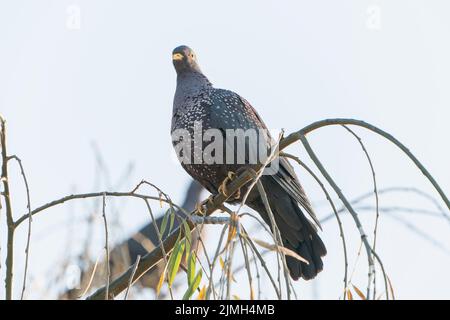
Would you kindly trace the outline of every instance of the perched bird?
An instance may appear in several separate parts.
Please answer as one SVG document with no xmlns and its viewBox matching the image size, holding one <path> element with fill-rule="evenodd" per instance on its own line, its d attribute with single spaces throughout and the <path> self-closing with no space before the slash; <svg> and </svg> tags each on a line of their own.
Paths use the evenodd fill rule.
<svg viewBox="0 0 450 320">
<path fill-rule="evenodd" d="M 177 75 L 177 84 L 174 98 L 171 130 L 174 148 L 179 151 L 180 143 L 190 143 L 195 157 L 184 154 L 179 156 L 183 168 L 196 180 L 213 194 L 217 194 L 229 176 L 229 172 L 238 172 L 243 169 L 252 168 L 255 164 L 249 161 L 251 150 L 258 152 L 256 144 L 245 140 L 246 147 L 250 152 L 244 156 L 244 162 L 237 162 L 237 154 L 225 154 L 232 152 L 236 152 L 236 148 L 227 148 L 234 143 L 234 138 L 230 139 L 227 134 L 231 129 L 238 130 L 259 129 L 267 132 L 267 128 L 253 107 L 243 98 L 232 91 L 214 88 L 209 80 L 202 72 L 198 64 L 196 55 L 193 50 L 186 46 L 179 46 L 173 50 L 172 59 Z M 286 256 L 286 261 L 291 277 L 295 280 L 302 278 L 306 280 L 314 278 L 323 268 L 322 258 L 326 253 L 326 248 L 317 233 L 317 226 L 320 226 L 312 207 L 292 167 L 286 158 L 278 157 L 279 168 L 275 173 L 262 176 L 260 180 L 267 194 L 268 201 L 280 232 L 284 247 L 294 251 L 309 262 L 308 264 L 290 256 Z M 195 127 L 201 124 L 201 133 L 205 134 L 209 130 L 213 129 L 220 133 L 224 141 L 223 146 L 224 156 L 231 156 L 234 162 L 220 162 L 196 161 L 195 151 L 205 151 L 208 146 L 217 140 L 217 135 L 214 140 L 202 139 L 187 142 L 186 137 L 180 138 L 174 138 L 174 133 L 185 130 L 191 135 L 195 135 Z M 247 198 L 246 205 L 258 212 L 265 222 L 271 227 L 269 215 L 258 191 L 255 187 Z M 270 134 L 258 139 L 258 146 L 262 139 L 267 146 L 271 143 Z M 243 193 L 237 199 L 233 198 L 230 202 L 240 201 Z M 302 209 L 308 213 L 313 222 L 305 216 Z"/>
</svg>

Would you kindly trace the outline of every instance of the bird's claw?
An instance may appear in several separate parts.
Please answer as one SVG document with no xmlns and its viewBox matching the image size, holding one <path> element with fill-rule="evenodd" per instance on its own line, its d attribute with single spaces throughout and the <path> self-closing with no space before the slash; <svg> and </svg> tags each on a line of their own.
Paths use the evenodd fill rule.
<svg viewBox="0 0 450 320">
<path fill-rule="evenodd" d="M 195 212 L 203 216 L 206 214 L 207 210 L 207 206 L 213 206 L 214 204 L 214 199 L 213 195 L 210 195 L 206 200 L 200 203 L 197 203 L 195 207 Z"/>
<path fill-rule="evenodd" d="M 223 181 L 219 187 L 218 190 L 221 194 L 228 198 L 229 197 L 232 195 L 230 194 L 229 196 L 228 192 L 227 184 L 233 180 L 235 179 L 236 175 L 234 172 L 230 171 L 227 174 L 227 176 Z M 239 199 L 241 194 L 240 189 L 238 189 L 235 193 L 233 197 L 235 199 Z"/>
<path fill-rule="evenodd" d="M 204 207 L 203 203 L 197 203 L 195 207 L 195 212 L 203 216 L 204 214 L 205 216 L 206 211 Z"/>
</svg>

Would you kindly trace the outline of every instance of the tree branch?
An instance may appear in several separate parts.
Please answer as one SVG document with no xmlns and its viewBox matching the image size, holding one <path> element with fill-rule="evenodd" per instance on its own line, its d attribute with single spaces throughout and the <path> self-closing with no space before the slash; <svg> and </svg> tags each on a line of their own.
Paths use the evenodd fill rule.
<svg viewBox="0 0 450 320">
<path fill-rule="evenodd" d="M 305 147 L 309 145 L 306 140 L 305 135 L 315 130 L 325 126 L 336 125 L 354 125 L 363 127 L 372 131 L 384 137 L 393 143 L 403 151 L 408 156 L 427 178 L 438 192 L 449 209 L 450 209 L 450 202 L 438 184 L 432 176 L 411 152 L 401 143 L 391 135 L 380 129 L 363 121 L 351 119 L 325 119 L 327 120 L 317 121 L 290 135 L 280 141 L 279 146 L 280 151 L 297 141 L 301 140 Z M 137 280 L 147 271 L 157 264 L 163 257 L 163 253 L 160 245 L 142 258 L 133 275 L 133 267 L 130 268 L 110 284 L 110 293 L 116 295 L 126 289 L 131 277 L 133 281 Z M 247 170 L 241 174 L 228 185 L 228 194 L 232 195 L 247 183 L 252 180 L 254 174 L 252 170 Z M 205 215 L 208 216 L 221 207 L 229 197 L 221 193 L 204 202 L 206 209 Z M 361 226 L 358 218 L 352 207 L 340 190 L 322 166 L 321 172 L 325 176 L 332 187 L 336 191 L 347 208 L 352 214 L 357 225 Z M 178 237 L 178 233 L 183 231 L 178 228 L 172 232 L 169 236 L 163 243 L 164 251 L 169 252 L 171 251 Z M 371 249 L 371 247 L 366 238 L 365 245 L 368 252 L 369 265 L 373 265 L 372 254 L 379 260 L 377 255 Z M 105 287 L 99 289 L 87 299 L 101 299 L 105 293 Z M 187 219 L 191 232 L 195 229 L 193 223 Z M 310 156 L 314 157 L 312 150 L 310 150 Z M 313 161 L 318 165 L 320 161 Z"/>
</svg>

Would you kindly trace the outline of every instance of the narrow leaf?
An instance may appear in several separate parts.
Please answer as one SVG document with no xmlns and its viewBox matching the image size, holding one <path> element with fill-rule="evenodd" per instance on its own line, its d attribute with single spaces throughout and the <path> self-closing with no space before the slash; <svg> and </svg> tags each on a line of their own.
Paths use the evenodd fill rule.
<svg viewBox="0 0 450 320">
<path fill-rule="evenodd" d="M 194 279 L 195 273 L 196 257 L 194 252 L 191 252 L 188 257 L 188 264 L 187 271 L 188 285 L 192 285 L 191 284 Z"/>
<path fill-rule="evenodd" d="M 352 283 L 352 286 L 355 291 L 362 300 L 366 300 L 366 298 L 362 291 L 354 285 Z"/>
<path fill-rule="evenodd" d="M 172 231 L 174 225 L 175 217 L 175 213 L 171 207 L 170 211 L 171 209 L 170 217 L 170 221 L 169 232 Z"/>
<path fill-rule="evenodd" d="M 191 230 L 186 220 L 183 220 L 183 227 L 185 236 L 186 248 L 186 252 L 190 252 L 191 250 L 192 239 L 191 238 Z M 188 257 L 186 254 L 186 264 L 187 262 Z"/>
<path fill-rule="evenodd" d="M 227 244 L 235 237 L 237 233 L 237 229 L 235 225 L 234 224 L 230 226 L 229 229 L 227 241 Z"/>
<path fill-rule="evenodd" d="M 163 208 L 163 203 L 162 196 L 163 196 L 161 192 L 159 192 L 159 198 L 160 208 Z"/>
<path fill-rule="evenodd" d="M 206 286 L 204 285 L 200 291 L 199 295 L 197 296 L 197 300 L 205 300 L 206 294 Z"/>
<path fill-rule="evenodd" d="M 184 295 L 182 299 L 184 300 L 188 300 L 199 286 L 201 281 L 202 275 L 202 270 L 200 269 L 194 279 L 192 283 Z"/>
<path fill-rule="evenodd" d="M 161 224 L 160 229 L 161 236 L 163 236 L 167 226 L 168 218 L 169 216 L 168 211 L 167 211 L 164 216 Z"/>
<path fill-rule="evenodd" d="M 292 250 L 289 249 L 285 247 L 272 244 L 270 244 L 261 240 L 255 239 L 251 239 L 260 246 L 269 250 L 274 251 L 279 251 L 285 254 L 286 255 L 290 256 L 309 265 L 309 261 L 302 257 Z"/>
<path fill-rule="evenodd" d="M 179 242 L 178 246 L 172 254 L 174 257 L 172 264 L 171 266 L 170 264 L 168 271 L 169 275 L 169 279 L 168 280 L 169 286 L 171 286 L 179 269 L 179 268 L 181 261 L 182 256 L 184 252 L 184 246 L 185 248 L 184 242 Z"/>
<path fill-rule="evenodd" d="M 351 289 L 347 289 L 347 299 L 349 300 L 353 300 L 353 296 L 350 290 Z"/>
<path fill-rule="evenodd" d="M 160 291 L 164 282 L 165 278 L 166 271 L 164 268 L 163 272 L 162 272 L 157 285 L 156 292 L 156 296 L 158 297 L 160 293 Z"/>
</svg>

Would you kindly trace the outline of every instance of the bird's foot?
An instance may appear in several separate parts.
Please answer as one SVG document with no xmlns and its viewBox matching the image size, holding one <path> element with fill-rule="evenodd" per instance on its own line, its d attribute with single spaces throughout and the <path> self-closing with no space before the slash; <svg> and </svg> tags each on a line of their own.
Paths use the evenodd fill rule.
<svg viewBox="0 0 450 320">
<path fill-rule="evenodd" d="M 195 209 L 195 213 L 203 216 L 206 214 L 207 210 L 207 206 L 213 206 L 214 204 L 214 197 L 215 196 L 211 195 L 204 201 L 196 204 Z"/>
<path fill-rule="evenodd" d="M 230 171 L 229 171 L 226 178 L 223 181 L 219 187 L 218 190 L 221 194 L 228 198 L 228 197 L 232 196 L 231 194 L 228 194 L 228 186 L 227 188 L 228 183 L 235 179 L 236 175 L 234 172 Z M 233 200 L 234 199 L 239 199 L 241 195 L 240 189 L 239 189 L 233 194 Z"/>
<path fill-rule="evenodd" d="M 198 215 L 200 215 L 204 216 L 206 214 L 206 210 L 203 203 L 197 203 L 195 207 L 195 213 Z"/>
</svg>

